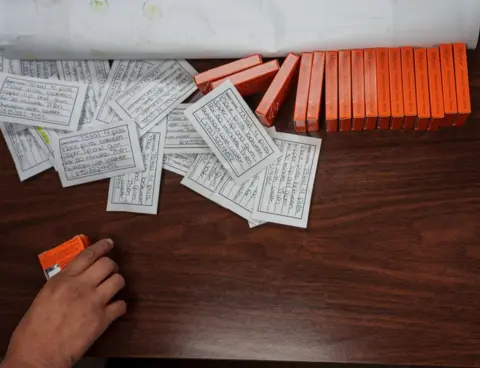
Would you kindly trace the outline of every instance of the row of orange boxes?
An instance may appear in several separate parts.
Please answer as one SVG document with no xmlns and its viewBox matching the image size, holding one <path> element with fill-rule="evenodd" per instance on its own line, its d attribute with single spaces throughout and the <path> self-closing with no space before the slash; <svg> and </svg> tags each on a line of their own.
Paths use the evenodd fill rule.
<svg viewBox="0 0 480 368">
<path fill-rule="evenodd" d="M 221 84 L 228 79 L 232 82 L 240 94 L 244 97 L 259 93 L 265 94 L 255 112 L 262 123 L 267 126 L 272 126 L 276 117 L 280 107 L 283 103 L 292 85 L 297 72 L 300 57 L 294 54 L 289 54 L 284 61 L 281 68 L 277 60 L 274 60 L 264 63 L 260 55 L 253 55 L 206 71 L 195 76 L 195 82 L 202 93 L 207 93 Z"/>
<path fill-rule="evenodd" d="M 297 132 L 317 132 L 320 128 L 322 102 L 325 101 L 325 131 L 349 131 L 401 129 L 436 130 L 443 126 L 463 126 L 471 110 L 466 49 L 466 44 L 443 44 L 439 47 L 423 48 L 404 47 L 398 48 L 374 48 L 350 50 L 306 52 L 299 56 L 290 52 L 281 66 L 276 59 L 264 63 L 260 54 L 246 57 L 196 75 L 194 80 L 202 93 L 207 93 L 229 79 L 243 97 L 258 93 L 265 94 L 255 112 L 262 124 L 272 126 L 280 108 L 287 96 L 298 73 L 298 80 L 294 113 L 293 118 Z"/>
<path fill-rule="evenodd" d="M 444 126 L 463 126 L 471 111 L 466 49 L 466 44 L 443 44 L 438 47 L 424 48 L 403 47 L 399 48 L 376 48 L 319 52 L 302 54 L 301 59 L 294 115 L 294 120 L 297 132 L 318 132 L 318 118 L 319 95 L 318 88 L 322 88 L 321 77 L 312 78 L 314 74 L 325 71 L 325 129 L 329 132 L 337 131 L 388 130 L 413 129 L 422 131 L 429 130 L 436 130 Z M 315 58 L 321 62 L 325 61 L 325 67 L 315 64 Z M 311 110 L 316 112 L 312 117 L 306 112 Z M 314 93 L 314 99 L 309 98 L 310 93 Z M 312 119 L 317 121 L 316 125 L 311 123 Z"/>
</svg>

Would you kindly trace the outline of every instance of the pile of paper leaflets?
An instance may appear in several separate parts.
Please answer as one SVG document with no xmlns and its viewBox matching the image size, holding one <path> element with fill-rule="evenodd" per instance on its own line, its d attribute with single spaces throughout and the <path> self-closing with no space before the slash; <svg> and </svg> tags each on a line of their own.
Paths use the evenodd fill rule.
<svg viewBox="0 0 480 368">
<path fill-rule="evenodd" d="M 57 171 L 64 187 L 110 178 L 107 211 L 122 211 L 151 214 L 157 214 L 162 167 L 183 176 L 182 184 L 246 219 L 251 227 L 270 222 L 306 228 L 321 143 L 320 139 L 276 132 L 274 127 L 266 129 L 258 120 L 230 81 L 226 81 L 193 104 L 181 104 L 198 89 L 193 78 L 197 73 L 188 62 L 179 60 L 114 61 L 110 69 L 109 61 L 32 61 L 10 60 L 0 57 L 0 127 L 22 181 L 52 167 Z"/>
</svg>

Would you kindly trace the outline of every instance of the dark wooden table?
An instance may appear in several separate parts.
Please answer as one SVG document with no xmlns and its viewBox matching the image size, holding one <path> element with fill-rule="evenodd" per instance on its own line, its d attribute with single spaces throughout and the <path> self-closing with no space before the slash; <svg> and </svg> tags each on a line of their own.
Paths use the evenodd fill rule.
<svg viewBox="0 0 480 368">
<path fill-rule="evenodd" d="M 480 366 L 480 51 L 469 55 L 474 113 L 466 128 L 427 133 L 385 131 L 332 134 L 324 137 L 312 202 L 308 230 L 269 224 L 249 231 L 246 221 L 180 185 L 181 176 L 164 172 L 158 216 L 106 212 L 108 180 L 62 189 L 56 174 L 52 169 L 21 184 L 2 138 L 0 142 L 1 164 L 0 183 L 0 354 L 5 350 L 10 334 L 45 280 L 35 255 L 83 231 L 93 240 L 111 236 L 117 244 L 115 256 L 129 285 L 124 294 L 129 303 L 129 313 L 109 330 L 92 349 L 91 355 L 278 360 Z M 277 126 L 280 131 L 292 131 L 293 92 L 289 102 L 282 110 Z M 191 61 L 200 71 L 223 61 Z"/>
</svg>

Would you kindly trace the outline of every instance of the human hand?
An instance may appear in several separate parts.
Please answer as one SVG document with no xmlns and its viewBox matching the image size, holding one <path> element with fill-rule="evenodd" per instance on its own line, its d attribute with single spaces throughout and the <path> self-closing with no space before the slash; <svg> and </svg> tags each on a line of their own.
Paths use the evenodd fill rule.
<svg viewBox="0 0 480 368">
<path fill-rule="evenodd" d="M 125 280 L 118 272 L 118 265 L 105 255 L 113 248 L 113 242 L 108 239 L 98 242 L 86 249 L 61 272 L 46 283 L 21 321 L 12 335 L 5 360 L 5 367 L 60 368 L 70 368 L 82 357 L 97 338 L 101 336 L 110 324 L 126 312 L 126 303 L 122 301 L 110 301 L 125 285 Z"/>
</svg>

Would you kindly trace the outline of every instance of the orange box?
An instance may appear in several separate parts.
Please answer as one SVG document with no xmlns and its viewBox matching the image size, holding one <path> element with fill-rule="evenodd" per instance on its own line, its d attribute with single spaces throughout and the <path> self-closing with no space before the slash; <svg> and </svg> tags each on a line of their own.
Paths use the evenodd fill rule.
<svg viewBox="0 0 480 368">
<path fill-rule="evenodd" d="M 326 131 L 329 132 L 338 131 L 338 58 L 338 51 L 327 51 L 326 55 L 325 76 L 325 99 L 326 121 Z"/>
<path fill-rule="evenodd" d="M 467 60 L 466 45 L 462 43 L 457 43 L 453 45 L 454 59 L 455 71 L 456 89 L 457 101 L 458 115 L 454 124 L 454 126 L 464 126 L 466 121 L 471 113 L 471 105 L 469 85 L 468 67 Z"/>
<path fill-rule="evenodd" d="M 323 89 L 323 84 L 325 65 L 325 52 L 318 51 L 313 53 L 313 59 L 309 91 L 307 114 L 307 128 L 308 132 L 319 131 L 319 126 L 320 108 Z"/>
<path fill-rule="evenodd" d="M 414 129 L 418 118 L 417 109 L 416 95 L 415 78 L 414 55 L 413 47 L 402 47 L 401 50 L 402 74 L 403 91 L 404 113 L 405 117 L 404 128 L 410 130 Z"/>
<path fill-rule="evenodd" d="M 415 73 L 415 79 L 417 103 L 418 119 L 415 129 L 419 131 L 426 131 L 430 123 L 431 115 L 429 85 L 428 71 L 427 52 L 426 48 L 415 48 L 414 51 Z"/>
<path fill-rule="evenodd" d="M 338 54 L 339 93 L 339 105 L 340 127 L 340 131 L 351 131 L 352 125 L 352 99 L 351 64 L 351 50 L 341 50 Z"/>
<path fill-rule="evenodd" d="M 277 60 L 272 60 L 272 61 L 259 65 L 243 71 L 218 80 L 211 83 L 212 89 L 217 87 L 227 80 L 231 81 L 238 91 L 240 95 L 244 97 L 252 95 L 256 93 L 264 93 L 268 88 L 280 68 L 279 64 Z"/>
<path fill-rule="evenodd" d="M 375 130 L 377 126 L 378 111 L 377 90 L 377 81 L 376 58 L 376 50 L 373 48 L 364 49 L 364 58 L 365 80 L 365 111 L 366 113 L 365 130 Z"/>
<path fill-rule="evenodd" d="M 379 113 L 378 125 L 378 129 L 385 130 L 390 128 L 391 113 L 390 100 L 390 89 L 389 66 L 389 53 L 388 48 L 377 48 L 376 53 L 377 81 L 378 115 Z"/>
<path fill-rule="evenodd" d="M 307 114 L 308 103 L 310 83 L 313 61 L 313 53 L 302 53 L 300 63 L 299 74 L 296 97 L 295 105 L 294 110 L 294 117 L 295 127 L 297 132 L 307 132 L 306 118 Z"/>
<path fill-rule="evenodd" d="M 210 84 L 217 80 L 253 67 L 262 64 L 263 61 L 261 56 L 257 54 L 234 61 L 198 74 L 194 78 L 196 84 L 202 93 L 208 93 L 212 89 Z"/>
<path fill-rule="evenodd" d="M 289 53 L 271 84 L 259 104 L 255 112 L 261 123 L 268 127 L 272 126 L 280 108 L 282 105 L 289 91 L 298 68 L 300 58 L 297 54 Z"/>
<path fill-rule="evenodd" d="M 78 235 L 64 243 L 38 255 L 39 260 L 48 281 L 50 279 L 62 270 L 79 254 L 87 247 L 90 245 L 88 238 L 84 235 Z"/>
<path fill-rule="evenodd" d="M 353 116 L 353 120 L 352 131 L 362 131 L 365 124 L 365 82 L 364 59 L 364 52 L 360 49 L 352 50 L 351 54 L 352 62 L 352 94 Z"/>
<path fill-rule="evenodd" d="M 389 48 L 389 60 L 390 82 L 391 113 L 392 118 L 390 128 L 396 130 L 400 130 L 403 128 L 404 120 L 404 107 L 403 96 L 402 73 L 402 67 L 401 52 L 400 48 Z"/>
<path fill-rule="evenodd" d="M 457 106 L 457 99 L 456 92 L 453 50 L 452 44 L 440 44 L 440 56 L 441 70 L 442 84 L 445 119 L 444 125 L 449 126 L 453 125 L 456 119 L 458 111 Z"/>
<path fill-rule="evenodd" d="M 431 114 L 432 118 L 428 130 L 438 130 L 440 127 L 445 125 L 445 117 L 443 103 L 442 81 L 439 49 L 435 47 L 427 48 L 427 54 L 428 70 L 429 80 L 430 98 Z"/>
</svg>

